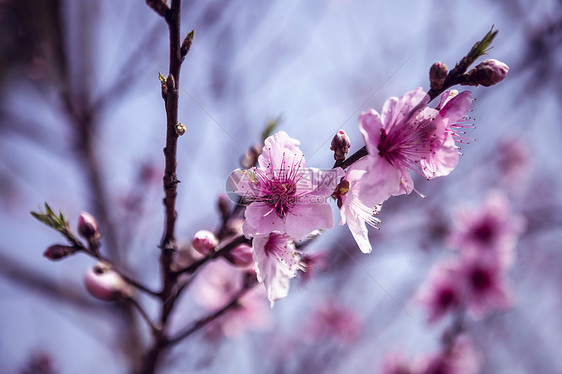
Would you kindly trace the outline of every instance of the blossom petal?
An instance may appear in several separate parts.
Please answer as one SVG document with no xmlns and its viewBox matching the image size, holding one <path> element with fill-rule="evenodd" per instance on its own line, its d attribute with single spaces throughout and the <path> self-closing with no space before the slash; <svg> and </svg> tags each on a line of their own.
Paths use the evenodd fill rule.
<svg viewBox="0 0 562 374">
<path fill-rule="evenodd" d="M 348 227 L 360 249 L 364 253 L 369 253 L 373 250 L 369 240 L 367 227 L 365 221 L 356 214 L 352 213 L 347 216 L 347 223 Z"/>
<path fill-rule="evenodd" d="M 303 154 L 299 148 L 300 142 L 294 138 L 290 138 L 288 134 L 284 131 L 280 131 L 265 140 L 262 154 L 259 156 L 258 161 L 261 169 L 266 170 L 270 177 L 277 176 L 279 171 L 288 169 L 295 165 L 299 164 L 301 167 L 305 167 L 305 162 Z"/>
<path fill-rule="evenodd" d="M 393 166 L 384 159 L 377 156 L 373 156 L 369 154 L 367 157 L 369 160 L 369 171 L 361 178 L 361 187 L 359 193 L 359 198 L 368 206 L 373 206 L 383 202 L 391 196 L 405 193 L 401 191 L 413 188 L 413 181 L 410 187 L 411 177 L 408 181 L 401 171 Z"/>
<path fill-rule="evenodd" d="M 396 125 L 404 123 L 411 117 L 415 115 L 429 103 L 429 97 L 420 86 L 416 89 L 406 93 L 399 99 L 395 97 L 392 97 L 386 100 L 382 110 L 381 117 L 385 130 L 388 132 Z"/>
<path fill-rule="evenodd" d="M 287 296 L 289 289 L 289 280 L 296 277 L 296 269 L 301 258 L 296 254 L 295 249 L 288 236 L 276 233 L 272 233 L 264 236 L 256 236 L 253 241 L 253 255 L 255 264 L 254 266 L 259 282 L 263 282 L 266 288 L 268 295 L 272 307 L 274 302 Z M 266 248 L 267 245 L 275 247 L 270 249 Z"/>
<path fill-rule="evenodd" d="M 445 106 L 439 112 L 441 116 L 445 122 L 446 126 L 448 127 L 462 119 L 462 118 L 468 111 L 472 103 L 472 93 L 469 91 L 464 91 L 446 102 Z"/>
<path fill-rule="evenodd" d="M 451 133 L 447 132 L 445 135 L 447 139 L 440 145 L 435 147 L 429 157 L 420 161 L 424 175 L 429 179 L 449 175 L 456 167 L 459 160 L 459 153 L 458 148 L 455 144 L 454 139 Z"/>
<path fill-rule="evenodd" d="M 245 214 L 246 220 L 243 227 L 243 231 L 246 236 L 264 235 L 275 231 L 284 232 L 296 239 L 300 239 L 313 231 L 317 229 L 327 229 L 333 227 L 333 217 L 330 205 L 325 202 L 326 198 L 312 196 L 310 203 L 300 203 L 296 205 L 286 217 L 280 218 L 268 205 L 261 203 L 252 203 L 246 209 Z"/>
<path fill-rule="evenodd" d="M 380 142 L 380 135 L 383 128 L 383 124 L 380 116 L 375 110 L 371 109 L 371 110 L 362 113 L 359 117 L 359 128 L 363 136 L 366 146 L 367 150 L 369 154 L 375 155 L 379 152 L 377 148 Z"/>
</svg>

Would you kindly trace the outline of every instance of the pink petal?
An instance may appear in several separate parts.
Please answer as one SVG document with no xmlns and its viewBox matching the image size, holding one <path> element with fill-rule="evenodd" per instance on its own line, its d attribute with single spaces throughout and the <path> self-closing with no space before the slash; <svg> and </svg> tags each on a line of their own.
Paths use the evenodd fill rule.
<svg viewBox="0 0 562 374">
<path fill-rule="evenodd" d="M 305 163 L 303 155 L 299 148 L 300 142 L 297 140 L 289 137 L 287 133 L 283 131 L 279 131 L 265 140 L 262 154 L 259 156 L 258 161 L 261 169 L 266 170 L 270 176 L 278 173 L 280 169 L 285 169 L 289 168 L 293 165 L 300 163 L 300 167 L 305 167 Z"/>
<path fill-rule="evenodd" d="M 371 109 L 370 111 L 363 112 L 359 117 L 359 128 L 362 134 L 369 154 L 375 155 L 379 152 L 377 148 L 380 143 L 381 128 L 383 130 L 383 124 L 380 116 L 375 110 Z"/>
</svg>

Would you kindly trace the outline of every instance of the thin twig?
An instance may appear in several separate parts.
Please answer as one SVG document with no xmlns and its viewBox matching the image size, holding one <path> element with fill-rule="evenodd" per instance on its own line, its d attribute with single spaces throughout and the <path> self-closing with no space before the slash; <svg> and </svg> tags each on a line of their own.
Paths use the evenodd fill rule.
<svg viewBox="0 0 562 374">
<path fill-rule="evenodd" d="M 223 315 L 228 311 L 234 307 L 239 306 L 239 302 L 242 297 L 250 290 L 258 284 L 256 280 L 256 282 L 246 285 L 232 298 L 230 302 L 212 314 L 208 316 L 198 320 L 178 333 L 175 337 L 169 339 L 167 345 L 173 345 L 188 337 L 208 324 Z"/>
<path fill-rule="evenodd" d="M 152 321 L 144 309 L 138 302 L 137 300 L 131 297 L 132 298 L 128 298 L 128 300 L 139 312 L 142 317 L 147 323 L 151 329 L 152 334 L 154 335 L 158 334 L 160 330 Z"/>
</svg>

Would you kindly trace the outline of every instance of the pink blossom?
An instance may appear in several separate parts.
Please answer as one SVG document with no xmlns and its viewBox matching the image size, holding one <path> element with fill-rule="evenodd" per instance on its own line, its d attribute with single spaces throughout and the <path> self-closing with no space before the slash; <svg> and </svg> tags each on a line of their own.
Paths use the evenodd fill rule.
<svg viewBox="0 0 562 374">
<path fill-rule="evenodd" d="M 492 312 L 509 308 L 513 305 L 513 299 L 505 278 L 504 272 L 499 262 L 487 257 L 468 256 L 463 258 L 459 270 L 466 287 L 464 302 L 468 310 L 474 318 L 481 318 Z"/>
<path fill-rule="evenodd" d="M 304 335 L 316 341 L 320 341 L 329 338 L 349 344 L 356 342 L 360 337 L 363 326 L 363 322 L 354 310 L 347 308 L 336 300 L 330 299 L 322 304 L 312 313 L 307 325 L 305 327 Z"/>
<path fill-rule="evenodd" d="M 464 209 L 457 212 L 455 219 L 457 229 L 452 232 L 448 240 L 450 245 L 464 253 L 470 253 L 474 252 L 481 256 L 497 257 L 504 268 L 513 264 L 515 247 L 518 236 L 522 231 L 525 223 L 522 217 L 512 212 L 509 201 L 505 195 L 499 192 L 493 192 L 487 198 L 483 207 L 476 211 Z"/>
<path fill-rule="evenodd" d="M 196 301 L 211 313 L 229 304 L 243 286 L 245 274 L 243 270 L 231 266 L 222 259 L 218 259 L 204 268 L 198 279 L 198 285 L 196 289 Z M 240 336 L 245 330 L 262 330 L 268 327 L 270 323 L 270 318 L 267 305 L 264 301 L 264 290 L 260 287 L 254 287 L 241 297 L 237 305 L 217 320 L 211 332 L 218 332 L 230 337 Z"/>
<path fill-rule="evenodd" d="M 293 240 L 287 235 L 283 233 L 269 233 L 271 234 L 256 236 L 253 240 L 253 248 L 254 268 L 257 274 L 258 281 L 264 283 L 272 308 L 274 302 L 287 296 L 289 289 L 289 280 L 296 277 L 297 271 L 301 266 L 301 255 L 296 251 Z"/>
<path fill-rule="evenodd" d="M 319 252 L 312 254 L 303 254 L 301 257 L 301 263 L 299 268 L 303 273 L 300 279 L 306 282 L 313 278 L 316 274 L 328 270 L 329 265 L 327 252 Z"/>
<path fill-rule="evenodd" d="M 465 338 L 459 338 L 454 343 L 450 350 L 444 351 L 422 358 L 415 363 L 413 373 L 420 374 L 476 374 L 479 372 L 482 360 L 481 355 L 475 351 L 469 340 Z"/>
<path fill-rule="evenodd" d="M 440 319 L 448 313 L 452 312 L 461 306 L 463 294 L 463 283 L 459 276 L 459 271 L 456 263 L 448 262 L 443 262 L 436 265 L 431 272 L 428 280 L 416 297 L 418 302 L 427 308 L 429 315 L 429 322 L 431 323 Z"/>
<path fill-rule="evenodd" d="M 530 163 L 530 152 L 524 140 L 514 137 L 512 138 L 504 139 L 498 146 L 498 159 L 499 172 L 501 176 L 502 184 L 512 192 L 520 193 L 524 188 L 526 180 L 529 176 Z"/>
<path fill-rule="evenodd" d="M 468 139 L 464 137 L 464 129 L 468 127 L 472 127 L 472 124 L 465 123 L 465 116 L 469 109 L 472 101 L 470 91 L 465 91 L 459 94 L 456 90 L 451 90 L 446 92 L 441 96 L 441 100 L 437 109 L 442 122 L 445 125 L 443 133 L 437 133 L 435 139 L 431 142 L 429 154 L 420 160 L 420 164 L 424 174 L 429 179 L 447 175 L 457 167 L 459 156 L 459 148 L 455 141 L 462 143 Z M 429 115 L 434 111 L 430 109 L 423 110 Z"/>
<path fill-rule="evenodd" d="M 382 369 L 382 374 L 414 374 L 414 372 L 409 361 L 399 353 L 392 353 L 385 358 Z"/>
<path fill-rule="evenodd" d="M 229 261 L 233 265 L 243 268 L 250 268 L 253 264 L 253 253 L 252 249 L 249 245 L 245 244 L 240 244 L 233 249 L 228 253 L 224 255 L 225 259 Z"/>
<path fill-rule="evenodd" d="M 360 191 L 364 176 L 367 172 L 368 160 L 364 158 L 356 162 L 346 170 L 346 174 L 342 181 L 346 181 L 345 188 L 339 188 L 336 192 L 341 217 L 340 226 L 347 223 L 348 227 L 352 234 L 360 249 L 364 253 L 369 253 L 373 250 L 369 240 L 366 223 L 372 227 L 378 229 L 378 225 L 381 221 L 377 216 L 383 204 L 378 204 L 371 207 L 367 206 L 360 198 Z"/>
<path fill-rule="evenodd" d="M 262 154 L 258 157 L 259 167 L 246 170 L 237 169 L 231 174 L 229 181 L 234 192 L 244 197 L 251 202 L 245 212 L 244 234 L 249 237 L 259 235 L 266 235 L 275 231 L 285 233 L 298 240 L 316 229 L 325 229 L 333 227 L 333 218 L 331 208 L 328 203 L 328 199 L 336 187 L 338 178 L 344 174 L 340 168 L 327 171 L 321 171 L 317 169 L 305 167 L 305 158 L 299 147 L 300 141 L 289 137 L 285 132 L 281 131 L 266 139 Z"/>
<path fill-rule="evenodd" d="M 419 162 L 429 157 L 433 142 L 440 139 L 446 127 L 437 110 L 428 108 L 429 97 L 422 89 L 418 88 L 405 94 L 401 98 L 391 97 L 385 102 L 381 115 L 373 110 L 362 113 L 359 118 L 359 127 L 363 135 L 368 153 L 366 157 L 368 161 L 368 170 L 364 175 L 360 194 L 362 199 L 368 206 L 384 202 L 388 197 L 404 194 L 409 194 L 414 188 L 412 179 L 410 175 L 410 169 L 422 175 L 424 166 Z"/>
</svg>

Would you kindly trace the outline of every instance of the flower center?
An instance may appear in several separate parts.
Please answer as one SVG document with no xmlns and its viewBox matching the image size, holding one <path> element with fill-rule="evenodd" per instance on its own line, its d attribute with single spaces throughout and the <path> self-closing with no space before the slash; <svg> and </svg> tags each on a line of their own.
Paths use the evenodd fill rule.
<svg viewBox="0 0 562 374">
<path fill-rule="evenodd" d="M 273 209 L 280 218 L 284 218 L 291 208 L 295 206 L 297 201 L 296 190 L 297 192 L 296 183 L 292 180 L 280 180 L 275 178 L 268 181 L 266 189 L 267 189 L 267 194 L 263 196 L 263 201 Z"/>
<path fill-rule="evenodd" d="M 435 129 L 436 131 L 436 115 L 424 115 L 411 116 L 405 123 L 398 124 L 389 129 L 380 129 L 380 141 L 378 145 L 379 157 L 386 159 L 392 165 L 397 168 L 404 169 L 409 168 L 423 175 L 423 173 L 419 165 L 419 161 L 426 158 L 429 154 L 436 138 Z"/>
<path fill-rule="evenodd" d="M 488 220 L 484 220 L 478 225 L 473 229 L 472 235 L 474 239 L 483 244 L 491 244 L 495 235 L 495 231 L 493 225 L 493 223 Z"/>
<path fill-rule="evenodd" d="M 472 287 L 478 291 L 482 291 L 487 289 L 491 287 L 492 281 L 491 277 L 489 273 L 483 269 L 475 269 L 471 275 L 470 279 Z"/>
</svg>

